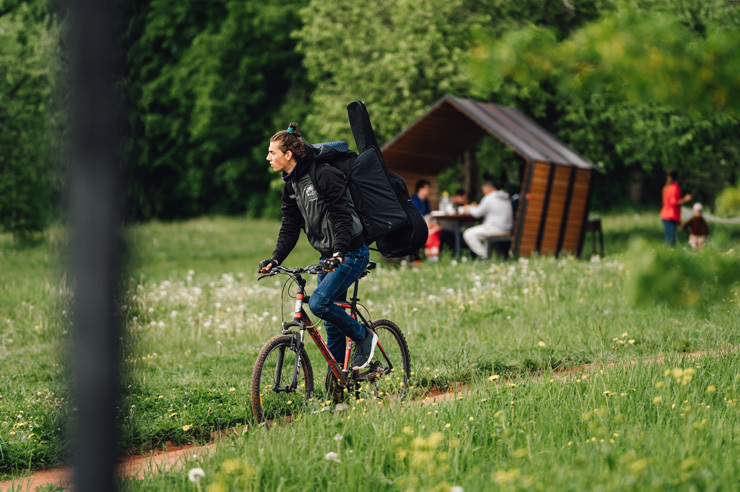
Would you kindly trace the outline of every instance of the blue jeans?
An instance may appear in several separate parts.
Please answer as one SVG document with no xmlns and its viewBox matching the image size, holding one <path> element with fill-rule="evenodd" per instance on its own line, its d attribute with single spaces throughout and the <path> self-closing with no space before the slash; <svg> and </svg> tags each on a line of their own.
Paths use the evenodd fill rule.
<svg viewBox="0 0 740 492">
<path fill-rule="evenodd" d="M 347 290 L 360 276 L 368 264 L 369 258 L 369 251 L 368 246 L 364 245 L 345 254 L 343 261 L 340 266 L 334 272 L 318 275 L 318 286 L 310 296 L 309 306 L 313 314 L 325 321 L 327 347 L 338 363 L 343 363 L 346 346 L 346 336 L 355 341 L 363 340 L 366 336 L 365 328 L 361 325 L 342 308 L 333 303 L 346 301 Z"/>
<path fill-rule="evenodd" d="M 671 220 L 662 219 L 665 235 L 665 244 L 671 246 L 675 246 L 676 241 L 678 222 Z"/>
</svg>

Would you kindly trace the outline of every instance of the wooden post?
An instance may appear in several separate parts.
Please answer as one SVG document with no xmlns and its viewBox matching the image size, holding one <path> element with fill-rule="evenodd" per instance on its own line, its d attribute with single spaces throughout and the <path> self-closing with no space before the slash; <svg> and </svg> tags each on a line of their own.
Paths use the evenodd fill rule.
<svg viewBox="0 0 740 492">
<path fill-rule="evenodd" d="M 463 151 L 463 165 L 462 174 L 463 188 L 468 195 L 470 201 L 472 201 L 479 191 L 478 164 L 475 155 L 475 149 Z"/>
</svg>

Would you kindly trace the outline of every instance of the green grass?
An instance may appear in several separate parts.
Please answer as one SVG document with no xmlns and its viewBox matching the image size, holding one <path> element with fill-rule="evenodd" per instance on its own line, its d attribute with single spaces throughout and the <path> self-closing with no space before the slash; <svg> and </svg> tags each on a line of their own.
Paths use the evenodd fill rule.
<svg viewBox="0 0 740 492">
<path fill-rule="evenodd" d="M 299 421 L 266 431 L 258 429 L 220 446 L 212 457 L 187 457 L 183 470 L 156 475 L 144 481 L 125 481 L 125 490 L 196 490 L 187 477 L 188 469 L 199 466 L 206 472 L 197 490 L 217 491 L 300 490 L 330 490 L 339 486 L 344 490 L 413 490 L 448 491 L 456 484 L 467 492 L 497 490 L 736 490 L 740 472 L 740 413 L 737 406 L 740 389 L 740 359 L 736 353 L 698 359 L 680 357 L 649 364 L 625 364 L 565 378 L 550 373 L 508 381 L 475 378 L 469 391 L 453 401 L 427 404 L 398 402 L 382 405 L 370 400 L 354 403 L 347 412 L 302 415 Z"/>
<path fill-rule="evenodd" d="M 618 362 L 651 355 L 738 345 L 737 285 L 717 287 L 720 294 L 705 300 L 702 309 L 672 308 L 659 300 L 642 304 L 633 302 L 634 280 L 642 271 L 628 254 L 628 239 L 643 237 L 657 251 L 663 238 L 659 221 L 651 215 L 602 217 L 608 258 L 598 261 L 547 257 L 492 264 L 458 263 L 444 255 L 439 264 L 400 268 L 384 263 L 362 282 L 360 297 L 374 318 L 390 318 L 404 330 L 411 351 L 414 388 L 417 394 L 431 387 L 445 388 L 458 381 L 481 381 L 491 375 L 518 376 L 594 362 Z M 126 335 L 123 346 L 126 378 L 119 412 L 122 448 L 134 452 L 171 443 L 203 442 L 215 431 L 250 422 L 249 387 L 252 365 L 262 344 L 278 332 L 280 319 L 290 311 L 292 303 L 280 304 L 280 280 L 273 278 L 256 283 L 257 262 L 270 256 L 279 226 L 278 222 L 217 218 L 174 223 L 154 223 L 128 228 L 129 264 L 123 310 Z M 72 409 L 64 381 L 66 344 L 70 336 L 66 310 L 72 280 L 63 276 L 56 260 L 64 250 L 56 232 L 46 243 L 20 249 L 0 235 L 0 270 L 3 276 L 0 324 L 0 473 L 17 477 L 27 469 L 54 465 L 64 458 Z M 723 252 L 740 245 L 740 227 L 718 226 L 712 230 Z M 313 263 L 318 257 L 303 238 L 287 263 L 292 266 Z M 323 364 L 316 348 L 309 349 L 319 387 L 323 386 Z M 581 401 L 560 402 L 561 410 L 577 412 Z M 419 431 L 412 418 L 396 409 L 394 416 Z M 432 489 L 431 481 L 418 486 L 409 482 L 411 489 Z M 208 480 L 220 465 L 215 461 Z M 328 465 L 319 459 L 316 468 Z M 180 481 L 175 475 L 163 480 Z M 590 252 L 589 237 L 584 249 Z"/>
</svg>

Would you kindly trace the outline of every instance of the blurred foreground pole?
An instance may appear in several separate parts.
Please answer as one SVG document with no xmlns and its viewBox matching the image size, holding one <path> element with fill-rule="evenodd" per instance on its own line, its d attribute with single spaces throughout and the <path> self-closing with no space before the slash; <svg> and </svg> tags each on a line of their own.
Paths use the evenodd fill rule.
<svg viewBox="0 0 740 492">
<path fill-rule="evenodd" d="M 71 197 L 72 210 L 76 316 L 74 355 L 76 403 L 73 456 L 75 490 L 83 492 L 103 492 L 115 490 L 118 435 L 115 418 L 119 337 L 116 308 L 120 253 L 119 227 L 120 181 L 119 177 L 120 143 L 118 108 L 119 101 L 114 86 L 117 80 L 118 46 L 114 0 L 67 0 L 71 20 L 70 33 L 72 92 L 71 122 L 72 126 Z"/>
</svg>

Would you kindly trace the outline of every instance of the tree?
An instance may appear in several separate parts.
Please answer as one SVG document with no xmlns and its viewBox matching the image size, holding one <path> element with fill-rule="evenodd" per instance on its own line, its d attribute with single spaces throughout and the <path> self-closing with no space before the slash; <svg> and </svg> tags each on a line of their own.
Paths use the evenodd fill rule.
<svg viewBox="0 0 740 492">
<path fill-rule="evenodd" d="M 482 31 L 495 35 L 515 26 L 536 23 L 552 27 L 556 31 L 564 34 L 597 15 L 601 1 L 573 2 L 584 6 L 576 10 L 565 6 L 568 2 L 529 0 L 513 2 L 506 0 L 432 0 L 422 3 L 410 0 L 383 0 L 361 3 L 344 0 L 312 0 L 301 12 L 304 27 L 295 34 L 299 40 L 298 48 L 304 55 L 309 79 L 317 86 L 311 97 L 312 107 L 306 122 L 306 129 L 314 140 L 344 139 L 351 142 L 345 107 L 351 100 L 361 99 L 367 103 L 380 142 L 387 140 L 426 110 L 430 104 L 449 92 L 463 97 L 473 94 L 471 76 L 467 68 L 467 54 L 474 40 L 474 33 Z"/>
<path fill-rule="evenodd" d="M 151 0 L 145 9 L 129 5 L 127 33 L 125 37 L 129 77 L 124 81 L 131 132 L 127 154 L 131 164 L 134 216 L 140 218 L 164 218 L 185 217 L 207 213 L 244 213 L 250 203 L 257 213 L 263 203 L 249 196 L 263 196 L 270 178 L 264 158 L 268 136 L 289 123 L 287 119 L 277 124 L 273 119 L 281 114 L 286 93 L 302 98 L 305 84 L 300 56 L 294 50 L 295 41 L 290 38 L 291 29 L 297 26 L 296 1 L 259 1 L 173 2 L 166 0 Z"/>
<path fill-rule="evenodd" d="M 43 2 L 19 3 L 9 2 L 0 13 L 0 223 L 3 230 L 11 232 L 17 239 L 44 230 L 52 216 L 52 205 L 61 185 L 62 168 L 60 155 L 50 152 L 58 147 L 63 136 L 50 130 L 61 118 L 60 110 L 54 98 L 60 71 L 59 39 L 61 24 L 47 13 Z"/>
<path fill-rule="evenodd" d="M 725 8 L 726 15 L 718 17 L 715 12 L 731 4 L 727 2 L 714 2 L 714 9 L 684 7 L 686 2 L 661 3 L 662 12 L 647 11 L 656 7 L 656 2 L 646 1 L 635 8 L 607 15 L 560 40 L 555 32 L 535 26 L 508 32 L 499 40 L 486 40 L 472 51 L 478 91 L 492 93 L 511 93 L 513 89 L 538 93 L 544 87 L 552 97 L 546 125 L 576 149 L 596 162 L 608 177 L 597 186 L 596 205 L 606 206 L 625 200 L 625 191 L 633 180 L 646 182 L 659 190 L 665 168 L 674 167 L 682 171 L 682 182 L 700 199 L 711 200 L 728 180 L 734 181 L 738 171 L 734 165 L 740 153 L 736 137 L 738 126 L 736 116 L 740 103 L 728 96 L 740 89 L 736 75 L 740 69 L 740 60 L 734 55 L 740 47 L 737 34 L 738 14 Z"/>
</svg>

